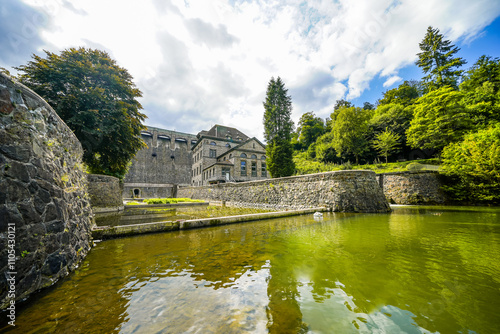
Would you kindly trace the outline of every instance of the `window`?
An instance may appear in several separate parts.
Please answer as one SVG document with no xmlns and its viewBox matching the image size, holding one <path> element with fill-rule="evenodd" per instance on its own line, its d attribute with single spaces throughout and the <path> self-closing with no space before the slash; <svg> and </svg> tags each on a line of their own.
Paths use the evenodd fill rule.
<svg viewBox="0 0 500 334">
<path fill-rule="evenodd" d="M 228 167 L 222 167 L 222 177 L 227 181 L 231 180 L 230 179 L 230 168 Z"/>
<path fill-rule="evenodd" d="M 257 156 L 254 154 L 252 154 L 251 157 L 253 159 L 257 159 Z"/>
<path fill-rule="evenodd" d="M 261 160 L 266 160 L 266 156 L 264 155 L 262 155 L 261 158 Z"/>
<path fill-rule="evenodd" d="M 210 141 L 210 145 L 215 146 L 216 146 L 216 144 L 213 140 L 211 143 Z"/>
<path fill-rule="evenodd" d="M 209 157 L 212 158 L 216 158 L 216 150 L 214 149 L 210 149 L 209 152 Z"/>
<path fill-rule="evenodd" d="M 251 165 L 251 176 L 253 177 L 257 177 L 257 164 L 256 162 L 252 162 Z"/>
<path fill-rule="evenodd" d="M 231 148 L 231 146 L 228 142 L 225 146 L 228 148 Z"/>
<path fill-rule="evenodd" d="M 241 176 L 245 176 L 247 175 L 246 168 L 246 161 L 241 161 Z"/>
<path fill-rule="evenodd" d="M 267 164 L 263 163 L 261 165 L 261 176 L 263 177 L 267 177 L 267 174 L 266 165 Z"/>
<path fill-rule="evenodd" d="M 241 153 L 240 157 L 243 158 L 247 158 L 247 155 L 245 153 Z"/>
</svg>

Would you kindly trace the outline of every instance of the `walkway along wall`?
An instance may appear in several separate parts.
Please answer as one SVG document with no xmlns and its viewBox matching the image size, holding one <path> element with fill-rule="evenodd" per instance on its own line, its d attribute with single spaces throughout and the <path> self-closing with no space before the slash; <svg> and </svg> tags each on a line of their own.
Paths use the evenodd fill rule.
<svg viewBox="0 0 500 334">
<path fill-rule="evenodd" d="M 83 151 L 79 142 L 73 133 L 46 102 L 31 90 L 0 73 L 0 309 L 15 306 L 15 302 L 25 298 L 38 289 L 51 285 L 74 269 L 86 255 L 90 248 L 92 220 L 92 214 L 87 193 L 86 177 L 81 162 Z"/>
<path fill-rule="evenodd" d="M 229 201 L 236 205 L 271 208 L 276 209 L 296 209 L 326 206 L 337 212 L 390 212 L 390 207 L 376 179 L 376 174 L 371 171 L 338 171 L 332 172 L 241 183 L 229 183 L 211 186 L 195 187 L 179 187 L 177 196 L 196 199 L 225 201 Z"/>
</svg>

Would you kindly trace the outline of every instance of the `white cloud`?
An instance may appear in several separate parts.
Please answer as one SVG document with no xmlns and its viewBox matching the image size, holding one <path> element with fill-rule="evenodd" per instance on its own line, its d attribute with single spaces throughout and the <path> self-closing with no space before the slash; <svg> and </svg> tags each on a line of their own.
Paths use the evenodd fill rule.
<svg viewBox="0 0 500 334">
<path fill-rule="evenodd" d="M 397 76 L 392 76 L 383 83 L 383 87 L 385 87 L 386 88 L 391 86 L 396 83 L 401 81 L 402 79 L 401 77 Z"/>
<path fill-rule="evenodd" d="M 56 52 L 68 47 L 84 45 L 91 47 L 102 46 L 124 67 L 129 70 L 144 95 L 141 101 L 149 118 L 146 124 L 193 133 L 219 123 L 237 127 L 251 136 L 262 138 L 262 106 L 268 81 L 273 77 L 281 76 L 292 95 L 295 122 L 304 112 L 313 111 L 320 117 L 328 117 L 336 100 L 342 98 L 353 99 L 363 94 L 373 80 L 383 78 L 383 86 L 388 87 L 402 80 L 398 75 L 399 70 L 415 61 L 418 45 L 429 25 L 439 28 L 451 41 L 472 40 L 487 25 L 500 14 L 500 2 L 493 0 L 422 1 L 418 0 L 359 0 L 268 1 L 218 0 L 209 1 L 161 0 L 128 1 L 122 0 L 56 0 L 49 2 L 38 0 L 23 1 L 44 13 L 48 24 L 38 25 L 39 35 L 49 50 Z M 33 44 L 40 50 L 40 40 L 33 38 Z M 4 23 L 1 27 L 11 27 Z"/>
</svg>

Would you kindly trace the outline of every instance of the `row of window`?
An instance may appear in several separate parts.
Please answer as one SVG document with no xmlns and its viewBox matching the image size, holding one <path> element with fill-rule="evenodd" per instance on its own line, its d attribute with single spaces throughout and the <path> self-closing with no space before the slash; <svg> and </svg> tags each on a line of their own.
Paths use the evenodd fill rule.
<svg viewBox="0 0 500 334">
<path fill-rule="evenodd" d="M 243 160 L 242 159 L 240 166 L 240 170 L 241 176 L 247 176 L 247 162 Z M 254 161 L 252 161 L 251 164 L 251 177 L 257 177 L 257 163 Z M 267 175 L 266 165 L 265 163 L 261 163 L 261 175 L 262 177 L 266 177 Z"/>
</svg>

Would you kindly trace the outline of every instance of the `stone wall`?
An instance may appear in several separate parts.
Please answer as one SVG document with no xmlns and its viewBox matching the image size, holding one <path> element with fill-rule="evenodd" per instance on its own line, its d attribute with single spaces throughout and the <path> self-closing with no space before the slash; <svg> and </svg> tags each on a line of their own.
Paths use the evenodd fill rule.
<svg viewBox="0 0 500 334">
<path fill-rule="evenodd" d="M 388 173 L 377 175 L 378 182 L 382 188 L 387 199 L 390 203 L 397 204 L 405 204 L 409 205 L 422 204 L 443 204 L 448 201 L 441 189 L 442 183 L 441 177 L 438 172 L 432 171 L 422 171 L 420 172 L 402 172 Z"/>
<path fill-rule="evenodd" d="M 79 142 L 72 132 L 45 101 L 29 89 L 0 73 L 0 309 L 4 309 L 13 301 L 12 295 L 15 289 L 15 300 L 22 300 L 38 289 L 51 285 L 74 269 L 86 255 L 90 249 L 92 220 L 92 214 L 87 192 L 86 177 L 81 162 L 83 151 Z"/>
<path fill-rule="evenodd" d="M 91 205 L 93 209 L 98 208 L 112 208 L 123 209 L 122 191 L 122 184 L 118 178 L 105 175 L 89 174 L 87 175 L 88 185 L 88 192 L 90 196 Z"/>
<path fill-rule="evenodd" d="M 198 199 L 222 201 L 229 201 L 236 205 L 271 208 L 275 209 L 284 208 L 292 208 L 296 209 L 323 206 L 330 207 L 333 211 L 350 212 L 389 212 L 390 208 L 378 183 L 374 171 L 337 171 L 332 172 L 266 180 L 240 183 L 229 183 L 211 186 L 195 187 L 179 187 L 177 196 Z"/>
<path fill-rule="evenodd" d="M 167 195 L 172 193 L 174 185 L 190 185 L 191 181 L 191 170 L 193 161 L 192 156 L 191 147 L 195 144 L 197 139 L 195 135 L 151 127 L 142 132 L 142 138 L 148 147 L 140 150 L 139 150 L 134 158 L 128 172 L 124 178 L 123 198 L 129 198 L 134 197 L 133 193 L 136 189 L 140 192 L 140 196 L 134 196 L 143 198 L 160 197 L 171 197 Z"/>
</svg>

